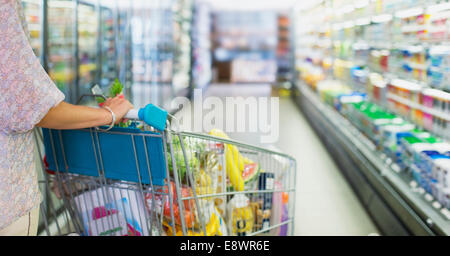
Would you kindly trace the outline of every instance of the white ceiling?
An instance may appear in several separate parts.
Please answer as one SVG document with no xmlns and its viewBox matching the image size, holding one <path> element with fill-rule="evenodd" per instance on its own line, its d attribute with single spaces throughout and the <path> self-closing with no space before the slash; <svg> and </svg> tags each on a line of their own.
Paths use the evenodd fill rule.
<svg viewBox="0 0 450 256">
<path fill-rule="evenodd" d="M 316 1 L 314 0 L 198 0 L 201 2 L 205 2 L 209 3 L 212 9 L 217 10 L 248 10 L 287 10 L 293 8 L 297 2 L 305 2 Z"/>
<path fill-rule="evenodd" d="M 305 9 L 315 4 L 324 1 L 322 0 L 195 0 L 199 2 L 205 2 L 209 4 L 213 10 L 218 10 L 222 11 L 231 10 L 229 11 L 238 10 L 275 10 L 292 10 L 293 8 L 300 9 Z M 173 0 L 100 0 L 103 5 L 107 6 L 111 5 L 111 7 L 117 6 L 122 7 L 129 7 L 131 3 L 133 7 L 138 7 L 155 8 L 168 7 L 175 1 Z M 96 2 L 96 0 L 81 0 L 85 2 Z"/>
</svg>

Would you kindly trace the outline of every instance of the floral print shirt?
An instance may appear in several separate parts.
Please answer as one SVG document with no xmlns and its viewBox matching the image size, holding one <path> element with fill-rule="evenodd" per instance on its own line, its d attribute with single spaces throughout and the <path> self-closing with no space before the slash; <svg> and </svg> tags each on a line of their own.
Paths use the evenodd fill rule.
<svg viewBox="0 0 450 256">
<path fill-rule="evenodd" d="M 39 60 L 34 54 L 28 40 L 28 34 L 21 4 L 18 0 L 0 0 L 0 229 L 4 228 L 36 207 L 41 201 L 34 161 L 35 142 L 32 131 L 35 125 L 46 115 L 50 108 L 56 106 L 64 99 L 64 95 L 56 87 L 40 64 Z"/>
</svg>

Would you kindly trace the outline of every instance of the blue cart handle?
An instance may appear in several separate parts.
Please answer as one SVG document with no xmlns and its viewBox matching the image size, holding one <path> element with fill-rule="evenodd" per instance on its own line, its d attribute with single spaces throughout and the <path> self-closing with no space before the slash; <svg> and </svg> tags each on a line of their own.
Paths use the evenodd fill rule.
<svg viewBox="0 0 450 256">
<path fill-rule="evenodd" d="M 177 128 L 178 133 L 179 131 L 179 127 L 178 120 L 174 116 L 170 115 L 167 111 L 152 104 L 148 104 L 143 108 L 130 110 L 124 117 L 124 118 L 132 120 L 139 120 L 144 121 L 147 125 L 151 126 L 160 131 L 164 131 L 166 128 L 166 124 L 170 129 L 170 122 L 166 119 L 169 115 L 173 121 L 175 121 Z M 79 99 L 77 105 L 83 98 L 87 96 L 92 97 L 102 97 L 105 101 L 106 99 L 101 89 L 97 84 L 91 89 L 93 94 L 88 94 L 82 95 Z"/>
<path fill-rule="evenodd" d="M 172 119 L 176 119 L 171 115 L 167 111 L 152 104 L 148 104 L 143 108 L 130 110 L 125 116 L 126 119 L 139 120 L 144 121 L 146 124 L 155 128 L 158 130 L 163 131 L 166 129 L 166 125 L 170 125 L 167 119 L 169 115 Z"/>
</svg>

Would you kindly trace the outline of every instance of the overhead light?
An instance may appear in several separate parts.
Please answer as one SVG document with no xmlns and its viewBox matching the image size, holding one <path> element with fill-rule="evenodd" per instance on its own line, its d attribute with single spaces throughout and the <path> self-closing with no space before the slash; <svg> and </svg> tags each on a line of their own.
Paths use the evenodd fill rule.
<svg viewBox="0 0 450 256">
<path fill-rule="evenodd" d="M 390 14 L 380 14 L 382 15 L 373 16 L 372 18 L 372 22 L 376 23 L 380 23 L 387 22 L 391 20 L 392 20 L 392 15 Z"/>
<path fill-rule="evenodd" d="M 369 6 L 369 0 L 360 0 L 358 1 L 354 4 L 354 6 L 357 10 L 358 9 L 366 7 L 368 4 Z"/>
<path fill-rule="evenodd" d="M 22 2 L 26 2 L 34 4 L 39 4 L 40 6 L 41 2 L 42 1 L 36 0 L 22 0 Z"/>
<path fill-rule="evenodd" d="M 352 21 L 346 21 L 348 22 L 344 22 L 342 25 L 342 28 L 350 28 L 354 26 L 354 22 Z"/>
<path fill-rule="evenodd" d="M 343 28 L 343 23 L 336 23 L 332 25 L 332 29 L 335 30 L 339 30 Z"/>
<path fill-rule="evenodd" d="M 48 7 L 51 8 L 73 8 L 75 7 L 75 3 L 69 0 L 65 1 L 49 1 L 48 3 Z"/>
<path fill-rule="evenodd" d="M 339 8 L 338 13 L 342 14 L 346 14 L 351 12 L 355 10 L 354 6 L 350 4 L 345 6 L 343 6 L 340 10 Z"/>
<path fill-rule="evenodd" d="M 448 3 L 443 3 L 435 5 L 430 6 L 428 7 L 426 12 L 429 14 L 431 14 L 442 11 L 450 9 L 450 2 L 446 2 Z"/>
<path fill-rule="evenodd" d="M 403 18 L 412 17 L 420 15 L 424 13 L 424 9 L 420 7 L 416 7 L 418 8 L 413 8 L 399 11 L 395 13 L 395 16 L 398 18 Z"/>
<path fill-rule="evenodd" d="M 357 26 L 362 26 L 371 24 L 370 23 L 370 19 L 368 18 L 359 18 L 361 19 L 357 19 L 355 22 L 356 27 Z"/>
</svg>

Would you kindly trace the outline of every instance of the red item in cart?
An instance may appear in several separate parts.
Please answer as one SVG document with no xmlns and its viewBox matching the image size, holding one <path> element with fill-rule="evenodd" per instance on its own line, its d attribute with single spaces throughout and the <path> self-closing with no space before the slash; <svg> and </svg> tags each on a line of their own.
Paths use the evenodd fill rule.
<svg viewBox="0 0 450 256">
<path fill-rule="evenodd" d="M 49 167 L 49 165 L 47 161 L 46 156 L 44 156 L 43 160 L 45 168 L 45 171 L 49 174 L 54 175 L 55 173 L 56 172 L 48 169 Z"/>
<path fill-rule="evenodd" d="M 172 218 L 172 213 L 171 209 L 173 209 L 173 215 L 175 220 L 175 224 L 181 225 L 181 219 L 180 212 L 176 190 L 175 183 L 171 181 L 170 188 L 171 186 L 172 201 L 172 205 L 169 199 L 167 186 L 154 193 L 147 193 L 145 196 L 146 205 L 148 210 L 152 210 L 160 214 L 162 206 L 163 215 L 166 219 L 171 220 Z M 184 207 L 183 212 L 185 225 L 189 228 L 193 227 L 195 221 L 194 212 L 195 208 L 194 203 L 194 199 L 186 199 L 182 201 Z M 182 187 L 181 192 L 182 198 L 193 197 L 193 193 L 191 188 L 186 187 Z M 152 201 L 156 204 L 153 206 L 157 209 L 153 209 Z M 153 195 L 155 195 L 154 201 L 152 199 Z"/>
</svg>

